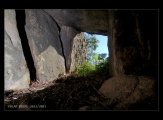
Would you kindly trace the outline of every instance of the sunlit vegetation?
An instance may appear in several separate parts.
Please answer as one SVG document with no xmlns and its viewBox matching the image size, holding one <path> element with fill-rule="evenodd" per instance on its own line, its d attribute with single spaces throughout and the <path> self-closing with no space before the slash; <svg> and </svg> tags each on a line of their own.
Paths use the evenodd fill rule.
<svg viewBox="0 0 163 120">
<path fill-rule="evenodd" d="M 78 67 L 77 70 L 78 74 L 82 76 L 89 77 L 103 77 L 108 78 L 109 76 L 109 61 L 107 57 L 106 59 L 107 54 L 106 53 L 102 53 L 100 54 L 95 52 L 96 48 L 97 50 L 99 40 L 98 39 L 97 40 L 95 36 L 91 35 L 84 35 L 86 36 L 87 48 L 88 50 L 87 59 L 86 63 Z"/>
</svg>

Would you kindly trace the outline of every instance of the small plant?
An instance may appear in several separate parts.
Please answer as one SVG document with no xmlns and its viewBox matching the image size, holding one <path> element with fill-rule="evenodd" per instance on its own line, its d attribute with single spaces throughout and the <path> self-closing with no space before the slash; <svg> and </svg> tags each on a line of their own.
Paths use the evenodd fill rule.
<svg viewBox="0 0 163 120">
<path fill-rule="evenodd" d="M 109 61 L 108 60 L 104 60 L 102 61 L 95 66 L 96 72 L 95 76 L 96 75 L 99 75 L 105 77 L 105 78 L 109 78 L 110 77 L 109 70 Z"/>
<path fill-rule="evenodd" d="M 89 62 L 86 62 L 83 66 L 79 66 L 77 69 L 78 74 L 82 76 L 93 77 L 103 77 L 107 79 L 107 77 L 108 79 L 110 75 L 109 74 L 109 61 L 107 60 L 103 60 L 101 61 L 97 64 L 93 64 Z"/>
<path fill-rule="evenodd" d="M 89 76 L 92 72 L 93 71 L 95 70 L 95 66 L 91 63 L 89 62 L 87 62 L 83 65 L 78 67 L 77 70 L 79 75 L 84 76 Z"/>
</svg>

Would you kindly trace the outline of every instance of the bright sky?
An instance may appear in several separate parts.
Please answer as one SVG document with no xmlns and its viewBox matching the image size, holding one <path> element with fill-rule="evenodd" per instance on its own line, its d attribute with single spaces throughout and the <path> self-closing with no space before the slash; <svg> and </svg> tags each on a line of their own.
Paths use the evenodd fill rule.
<svg viewBox="0 0 163 120">
<path fill-rule="evenodd" d="M 99 41 L 98 46 L 95 52 L 102 53 L 107 53 L 107 56 L 105 57 L 108 57 L 108 55 L 109 57 L 107 44 L 108 38 L 107 36 L 99 35 L 95 34 L 96 37 Z"/>
<path fill-rule="evenodd" d="M 100 53 L 107 53 L 107 57 L 106 55 L 107 58 L 109 56 L 107 44 L 108 38 L 107 36 L 100 35 L 94 34 L 94 35 L 99 41 L 98 46 L 95 52 Z M 85 34 L 87 34 L 86 31 Z"/>
</svg>

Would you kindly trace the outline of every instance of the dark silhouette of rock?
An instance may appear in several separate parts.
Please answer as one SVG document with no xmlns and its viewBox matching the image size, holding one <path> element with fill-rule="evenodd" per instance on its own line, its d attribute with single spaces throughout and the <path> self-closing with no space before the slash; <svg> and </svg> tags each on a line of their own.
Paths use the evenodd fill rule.
<svg viewBox="0 0 163 120">
<path fill-rule="evenodd" d="M 116 110 L 128 110 L 133 108 L 134 109 L 142 110 L 147 109 L 158 109 L 157 101 L 158 95 L 156 87 L 156 83 L 157 85 L 155 78 L 151 78 L 146 76 L 119 76 L 115 77 L 112 77 L 105 81 L 99 90 L 99 93 L 103 94 L 107 99 L 108 97 L 108 102 L 104 105 L 111 107 L 109 108 L 113 107 Z"/>
<path fill-rule="evenodd" d="M 109 39 L 109 44 L 108 42 L 109 49 L 109 53 L 110 71 L 113 77 L 114 76 L 127 75 L 148 76 L 153 76 L 157 77 L 158 75 L 158 11 L 156 10 L 120 10 L 114 11 L 116 10 L 112 11 L 109 11 L 109 30 L 108 28 L 109 34 L 108 33 Z"/>
</svg>

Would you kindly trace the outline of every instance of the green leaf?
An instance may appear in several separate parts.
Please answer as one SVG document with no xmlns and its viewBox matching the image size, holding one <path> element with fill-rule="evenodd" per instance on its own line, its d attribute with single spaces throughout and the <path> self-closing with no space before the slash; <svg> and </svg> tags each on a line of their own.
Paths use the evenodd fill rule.
<svg viewBox="0 0 163 120">
<path fill-rule="evenodd" d="M 96 60 L 98 60 L 98 55 L 94 55 L 93 58 Z"/>
</svg>

